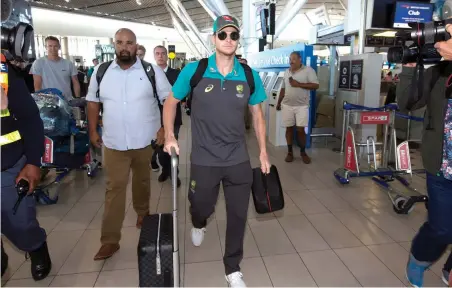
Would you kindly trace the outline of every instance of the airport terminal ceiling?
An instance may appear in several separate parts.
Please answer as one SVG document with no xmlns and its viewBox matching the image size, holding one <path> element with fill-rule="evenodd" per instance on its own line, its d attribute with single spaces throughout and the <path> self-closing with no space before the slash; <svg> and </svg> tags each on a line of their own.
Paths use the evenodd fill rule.
<svg viewBox="0 0 452 288">
<path fill-rule="evenodd" d="M 164 0 L 30 0 L 32 6 L 56 10 L 73 13 L 77 13 L 94 16 L 154 25 L 165 27 L 172 27 L 171 18 L 164 5 Z M 344 7 L 347 7 L 347 0 L 308 0 L 299 13 L 305 13 L 322 5 L 325 4 L 331 20 L 335 20 L 342 21 L 346 14 Z M 197 0 L 181 0 L 185 8 L 194 22 L 201 31 L 212 27 L 213 20 Z M 231 14 L 241 20 L 242 16 L 242 1 L 232 0 L 224 0 L 225 4 Z M 276 15 L 279 15 L 285 6 L 286 0 L 277 0 L 277 6 Z"/>
</svg>

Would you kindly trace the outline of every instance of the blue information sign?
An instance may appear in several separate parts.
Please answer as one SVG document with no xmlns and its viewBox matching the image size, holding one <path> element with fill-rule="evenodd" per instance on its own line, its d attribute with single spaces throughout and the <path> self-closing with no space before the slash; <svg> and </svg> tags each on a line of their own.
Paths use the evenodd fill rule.
<svg viewBox="0 0 452 288">
<path fill-rule="evenodd" d="M 408 23 L 423 23 L 432 21 L 433 13 L 433 4 L 429 3 L 409 2 L 396 2 L 394 21 L 393 28 L 410 28 Z"/>
</svg>

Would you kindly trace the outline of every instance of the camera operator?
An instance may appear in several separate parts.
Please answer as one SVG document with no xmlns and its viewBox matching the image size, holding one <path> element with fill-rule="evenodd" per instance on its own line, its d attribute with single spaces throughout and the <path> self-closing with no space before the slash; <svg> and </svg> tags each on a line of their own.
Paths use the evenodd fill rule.
<svg viewBox="0 0 452 288">
<path fill-rule="evenodd" d="M 452 65 L 452 40 L 435 43 L 435 47 L 445 60 L 424 71 L 422 79 L 423 89 L 419 94 L 419 87 L 413 79 L 417 65 L 412 63 L 404 65 L 397 90 L 397 98 L 399 106 L 402 111 L 419 109 L 425 106 L 426 110 L 424 121 L 422 145 L 422 152 L 423 164 L 426 171 L 427 190 L 429 198 L 428 207 L 428 220 L 423 225 L 413 240 L 406 271 L 407 278 L 414 287 L 423 287 L 424 272 L 435 262 L 439 259 L 446 250 L 449 244 L 452 244 L 452 98 L 451 93 L 452 87 L 451 83 Z M 450 284 L 450 262 L 452 256 L 449 256 L 448 264 L 444 265 L 443 276 L 443 281 Z M 452 34 L 452 25 L 447 25 L 448 34 Z"/>
</svg>

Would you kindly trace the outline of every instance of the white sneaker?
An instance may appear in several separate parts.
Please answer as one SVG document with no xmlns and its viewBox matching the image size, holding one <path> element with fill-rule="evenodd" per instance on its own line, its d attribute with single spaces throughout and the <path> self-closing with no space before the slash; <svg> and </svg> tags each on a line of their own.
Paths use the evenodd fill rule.
<svg viewBox="0 0 452 288">
<path fill-rule="evenodd" d="M 206 231 L 206 229 L 204 228 L 199 229 L 193 227 L 191 230 L 191 236 L 193 245 L 197 247 L 201 245 L 204 239 L 204 235 Z"/>
<path fill-rule="evenodd" d="M 246 285 L 244 281 L 243 280 L 243 274 L 240 272 L 235 272 L 225 276 L 228 283 L 229 287 L 246 287 Z"/>
</svg>

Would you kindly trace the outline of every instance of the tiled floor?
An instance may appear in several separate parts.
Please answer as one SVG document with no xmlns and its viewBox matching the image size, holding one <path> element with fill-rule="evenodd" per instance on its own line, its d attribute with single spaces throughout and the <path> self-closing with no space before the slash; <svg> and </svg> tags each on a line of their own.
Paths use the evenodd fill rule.
<svg viewBox="0 0 452 288">
<path fill-rule="evenodd" d="M 324 147 L 309 150 L 313 160 L 312 165 L 304 165 L 298 157 L 294 163 L 288 164 L 284 162 L 285 148 L 269 148 L 272 163 L 278 167 L 285 194 L 286 208 L 282 211 L 267 215 L 256 215 L 251 202 L 244 246 L 244 258 L 241 265 L 246 282 L 250 286 L 407 286 L 404 269 L 411 240 L 426 216 L 425 208 L 419 204 L 410 215 L 398 215 L 394 213 L 386 194 L 368 179 L 353 179 L 349 186 L 343 187 L 337 184 L 332 173 L 339 165 L 341 156 Z M 39 207 L 38 216 L 42 226 L 46 229 L 53 266 L 51 275 L 43 281 L 35 282 L 31 279 L 29 261 L 25 261 L 24 254 L 16 250 L 4 239 L 5 247 L 10 259 L 8 272 L 2 280 L 8 286 L 138 286 L 138 278 L 136 249 L 139 232 L 135 227 L 136 214 L 130 204 L 131 191 L 129 186 L 127 211 L 124 223 L 120 251 L 106 262 L 93 262 L 93 257 L 99 247 L 100 227 L 103 212 L 104 178 L 101 172 L 95 179 L 88 179 L 83 172 L 77 172 L 66 179 L 60 186 L 60 199 L 57 205 Z M 225 286 L 222 258 L 225 242 L 226 213 L 224 198 L 220 193 L 216 211 L 208 225 L 205 241 L 201 247 L 195 248 L 189 240 L 190 221 L 188 215 L 187 186 L 189 171 L 189 130 L 186 124 L 181 131 L 181 147 L 180 174 L 183 184 L 179 190 L 181 267 L 182 278 L 184 286 Z M 151 212 L 169 212 L 171 208 L 171 189 L 169 183 L 157 183 L 158 174 L 152 173 Z M 439 261 L 427 274 L 427 286 L 443 286 L 439 275 L 444 262 Z M 255 137 L 250 133 L 249 144 L 253 167 L 258 165 L 258 151 Z M 414 181 L 417 188 L 425 190 L 423 179 L 418 178 Z"/>
</svg>

